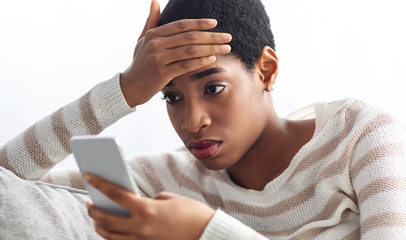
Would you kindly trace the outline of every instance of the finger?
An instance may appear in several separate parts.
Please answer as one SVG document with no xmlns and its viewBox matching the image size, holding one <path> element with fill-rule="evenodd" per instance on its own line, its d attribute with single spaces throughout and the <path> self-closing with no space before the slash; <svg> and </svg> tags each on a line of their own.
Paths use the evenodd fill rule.
<svg viewBox="0 0 406 240">
<path fill-rule="evenodd" d="M 160 200 L 167 200 L 179 197 L 179 195 L 169 192 L 164 191 L 160 193 L 153 199 Z"/>
<path fill-rule="evenodd" d="M 134 236 L 142 236 L 148 235 L 155 230 L 148 227 L 148 220 L 151 220 L 152 218 L 156 218 L 156 209 L 152 206 L 145 206 L 139 209 L 139 211 L 134 211 L 130 218 L 122 217 L 109 214 L 95 207 L 90 201 L 86 203 L 88 210 L 89 216 L 93 218 L 94 223 L 98 223 L 98 226 L 110 232 L 120 233 L 125 234 L 134 234 Z M 156 200 L 146 198 L 142 198 L 146 201 L 152 202 Z"/>
<path fill-rule="evenodd" d="M 130 234 L 116 233 L 118 232 L 109 231 L 100 226 L 97 222 L 94 222 L 95 229 L 98 234 L 104 238 L 110 240 L 133 240 L 140 239 L 135 236 Z"/>
<path fill-rule="evenodd" d="M 129 218 L 109 214 L 99 209 L 89 202 L 86 203 L 86 204 L 88 211 L 89 216 L 92 217 L 95 222 L 97 222 L 99 226 L 109 231 L 112 231 L 120 233 L 131 233 L 134 227 L 131 222 Z"/>
<path fill-rule="evenodd" d="M 213 28 L 217 25 L 217 21 L 214 19 L 184 19 L 176 21 L 158 27 L 153 30 L 155 35 L 159 37 L 165 37 L 170 36 L 181 33 L 191 31 L 196 31 L 207 30 Z"/>
<path fill-rule="evenodd" d="M 139 198 L 136 194 L 123 189 L 118 186 L 111 183 L 97 176 L 92 174 L 86 173 L 83 177 L 85 181 L 86 181 L 90 184 L 96 188 L 106 196 L 117 203 L 123 207 L 132 211 L 139 201 L 140 197 Z"/>
<path fill-rule="evenodd" d="M 215 56 L 211 56 L 207 57 L 204 57 L 195 59 L 191 59 L 178 62 L 169 65 L 164 69 L 163 74 L 164 75 L 168 77 L 168 82 L 174 78 L 189 72 L 202 68 L 211 64 L 215 62 L 216 58 Z"/>
<path fill-rule="evenodd" d="M 155 0 L 152 0 L 151 3 L 149 16 L 142 32 L 138 40 L 139 40 L 146 35 L 144 34 L 149 30 L 157 27 L 158 26 L 161 19 L 160 8 L 159 2 Z"/>
<path fill-rule="evenodd" d="M 178 34 L 165 38 L 161 38 L 162 46 L 168 49 L 177 47 L 182 46 L 188 45 L 215 44 L 222 44 L 230 42 L 232 40 L 232 36 L 227 33 L 215 33 L 211 32 L 193 31 Z"/>
<path fill-rule="evenodd" d="M 229 53 L 231 51 L 231 47 L 228 45 L 196 45 L 192 46 L 186 46 L 173 49 L 167 51 L 163 54 L 162 59 L 166 59 L 162 62 L 166 65 L 176 62 L 190 59 L 194 59 L 203 57 L 207 57 L 213 55 L 220 55 Z"/>
</svg>

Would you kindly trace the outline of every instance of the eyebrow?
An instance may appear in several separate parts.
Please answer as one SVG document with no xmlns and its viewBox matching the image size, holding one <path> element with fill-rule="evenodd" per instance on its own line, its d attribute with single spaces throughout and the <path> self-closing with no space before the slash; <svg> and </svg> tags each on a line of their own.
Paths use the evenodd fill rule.
<svg viewBox="0 0 406 240">
<path fill-rule="evenodd" d="M 201 72 L 194 74 L 191 78 L 192 81 L 196 81 L 204 78 L 212 74 L 218 73 L 227 72 L 224 68 L 217 67 L 213 67 L 208 69 L 207 69 Z M 165 87 L 173 86 L 173 83 L 171 82 L 169 82 Z"/>
<path fill-rule="evenodd" d="M 222 68 L 217 67 L 213 67 L 203 71 L 196 74 L 191 77 L 191 80 L 196 81 L 194 80 L 199 80 L 208 76 L 212 74 L 224 72 L 226 72 L 226 70 Z"/>
</svg>

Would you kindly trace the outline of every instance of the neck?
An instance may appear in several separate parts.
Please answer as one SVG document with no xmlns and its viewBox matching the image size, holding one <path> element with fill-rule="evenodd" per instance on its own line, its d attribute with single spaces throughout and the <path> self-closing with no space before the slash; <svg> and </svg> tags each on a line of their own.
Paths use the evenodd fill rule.
<svg viewBox="0 0 406 240">
<path fill-rule="evenodd" d="M 238 185 L 245 188 L 259 190 L 263 190 L 268 183 L 284 172 L 293 158 L 303 145 L 310 141 L 314 133 L 315 125 L 315 120 L 297 121 L 290 121 L 277 117 L 275 113 L 273 120 L 267 123 L 263 132 L 256 142 L 239 161 L 228 169 L 231 179 Z"/>
</svg>

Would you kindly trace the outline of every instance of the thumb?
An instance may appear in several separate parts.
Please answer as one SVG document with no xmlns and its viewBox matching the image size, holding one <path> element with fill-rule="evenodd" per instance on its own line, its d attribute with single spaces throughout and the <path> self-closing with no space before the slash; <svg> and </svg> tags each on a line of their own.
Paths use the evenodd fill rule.
<svg viewBox="0 0 406 240">
<path fill-rule="evenodd" d="M 159 2 L 156 0 L 152 0 L 151 3 L 149 16 L 142 32 L 138 40 L 139 40 L 144 37 L 147 31 L 156 27 L 157 27 L 161 19 L 160 8 Z"/>
</svg>

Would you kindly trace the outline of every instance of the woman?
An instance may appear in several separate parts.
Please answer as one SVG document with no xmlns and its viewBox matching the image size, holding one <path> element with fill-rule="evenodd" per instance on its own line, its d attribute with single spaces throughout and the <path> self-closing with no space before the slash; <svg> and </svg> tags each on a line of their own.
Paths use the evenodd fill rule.
<svg viewBox="0 0 406 240">
<path fill-rule="evenodd" d="M 406 232 L 406 186 L 405 177 L 406 134 L 402 126 L 390 116 L 363 102 L 350 99 L 327 103 L 317 103 L 298 114 L 305 120 L 293 121 L 278 117 L 273 107 L 271 95 L 278 71 L 278 63 L 268 17 L 260 0 L 226 1 L 171 0 L 160 16 L 158 2 L 152 2 L 150 15 L 135 49 L 133 63 L 126 71 L 105 82 L 98 84 L 83 97 L 45 118 L 8 143 L 0 151 L 1 179 L 6 190 L 0 195 L 8 205 L 4 211 L 8 219 L 17 219 L 23 228 L 18 234 L 41 236 L 38 229 L 44 226 L 43 221 L 53 221 L 46 234 L 69 234 L 72 238 L 95 237 L 88 217 L 84 216 L 84 201 L 90 200 L 85 192 L 39 182 L 29 182 L 16 178 L 8 169 L 21 178 L 35 180 L 84 189 L 78 172 L 52 172 L 44 176 L 50 167 L 70 153 L 68 142 L 73 135 L 97 134 L 147 101 L 160 90 L 164 94 L 171 123 L 186 147 L 173 152 L 146 154 L 129 159 L 136 181 L 145 196 L 140 198 L 92 175 L 85 175 L 84 179 L 121 205 L 133 211 L 129 219 L 106 214 L 88 202 L 87 208 L 97 233 L 108 239 L 267 239 L 314 239 L 402 238 Z M 15 236 L 15 226 L 1 217 L 5 236 Z M 40 221 L 33 223 L 20 217 L 33 210 Z M 22 191 L 29 196 L 20 200 Z"/>
</svg>

